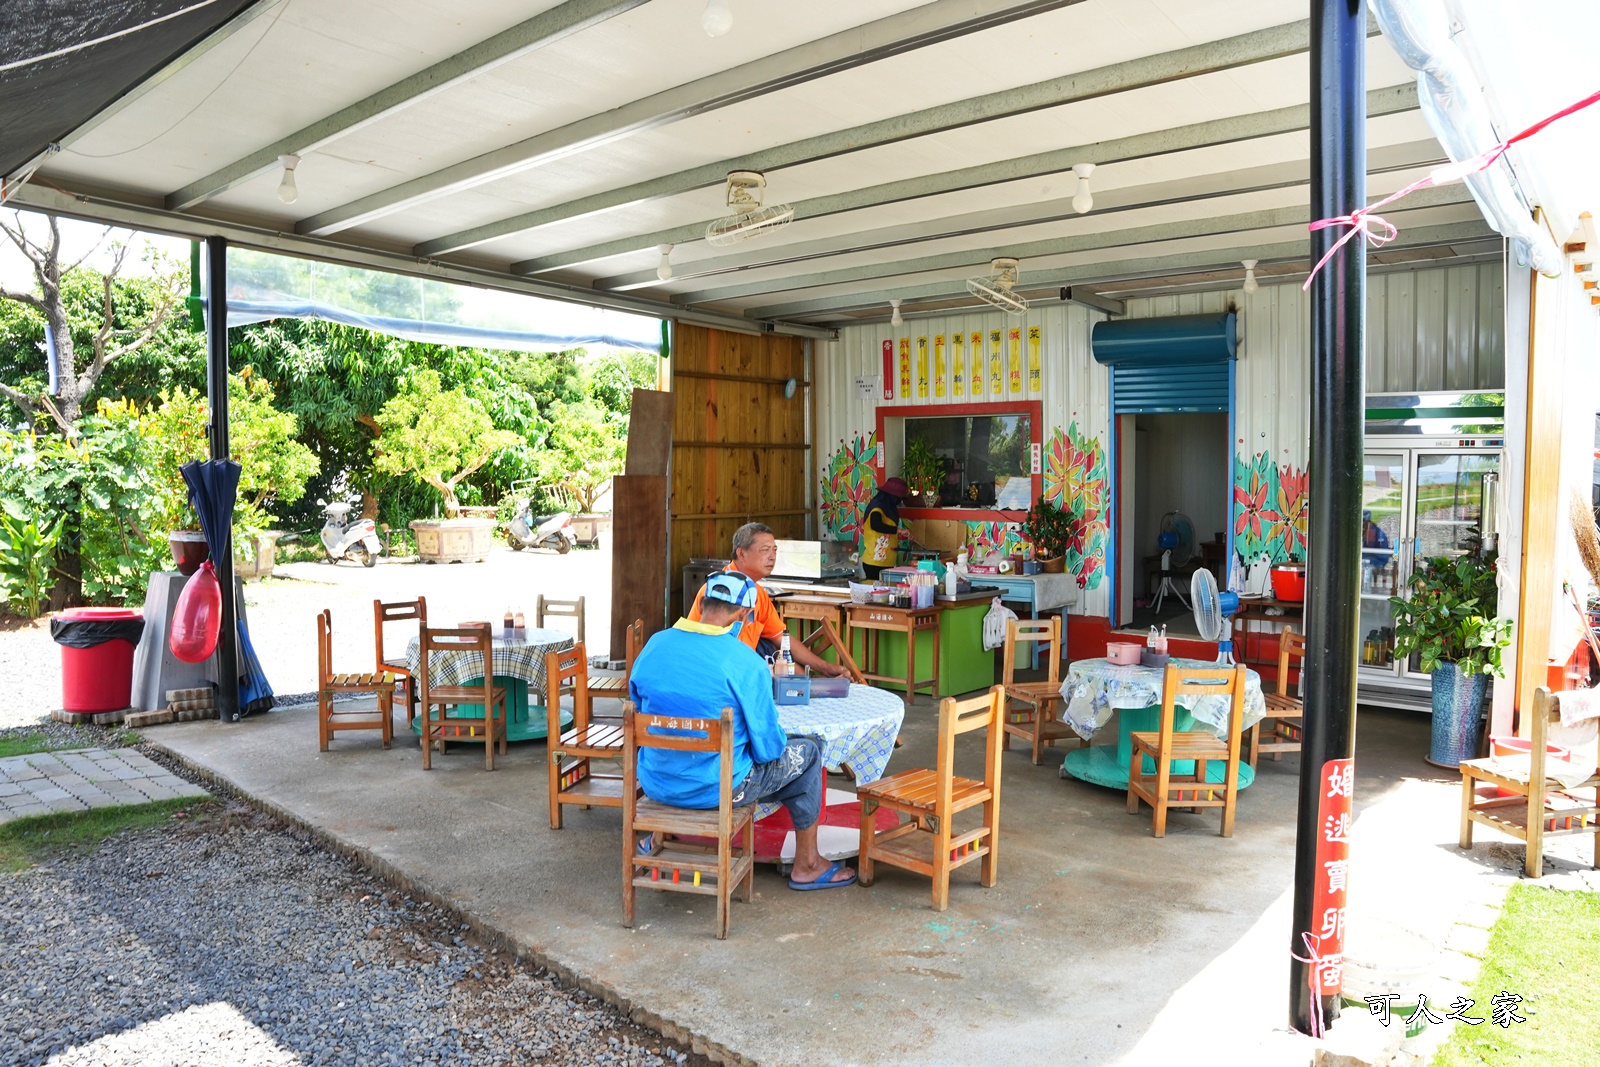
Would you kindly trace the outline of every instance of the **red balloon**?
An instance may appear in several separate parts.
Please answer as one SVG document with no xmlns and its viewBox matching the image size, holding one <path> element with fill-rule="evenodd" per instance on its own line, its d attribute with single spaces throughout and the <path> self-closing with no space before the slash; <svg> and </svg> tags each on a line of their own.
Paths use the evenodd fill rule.
<svg viewBox="0 0 1600 1067">
<path fill-rule="evenodd" d="M 203 662 L 213 654 L 219 639 L 222 607 L 220 585 L 212 562 L 207 560 L 186 582 L 176 604 L 169 641 L 170 650 L 180 660 L 191 663 Z"/>
</svg>

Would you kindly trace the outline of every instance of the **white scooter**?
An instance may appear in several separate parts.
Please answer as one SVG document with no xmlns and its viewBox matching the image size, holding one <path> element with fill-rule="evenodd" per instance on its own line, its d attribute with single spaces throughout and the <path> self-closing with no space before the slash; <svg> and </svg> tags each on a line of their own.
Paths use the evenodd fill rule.
<svg viewBox="0 0 1600 1067">
<path fill-rule="evenodd" d="M 327 563 L 336 563 L 343 559 L 351 559 L 369 568 L 375 566 L 382 549 L 373 520 L 360 518 L 353 522 L 347 521 L 354 504 L 347 502 L 328 503 L 318 500 L 324 508 L 325 522 L 320 532 L 320 539 L 324 548 Z"/>
<path fill-rule="evenodd" d="M 565 511 L 543 516 L 532 516 L 531 511 L 531 494 L 522 497 L 517 513 L 507 527 L 507 542 L 513 550 L 520 551 L 524 548 L 542 548 L 551 549 L 562 555 L 567 554 L 577 542 L 571 524 L 571 514 Z"/>
</svg>

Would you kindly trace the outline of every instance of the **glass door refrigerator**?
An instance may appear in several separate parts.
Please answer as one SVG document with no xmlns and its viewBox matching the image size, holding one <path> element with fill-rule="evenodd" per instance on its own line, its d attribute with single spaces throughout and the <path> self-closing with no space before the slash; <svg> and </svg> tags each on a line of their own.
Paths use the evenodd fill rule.
<svg viewBox="0 0 1600 1067">
<path fill-rule="evenodd" d="M 1363 522 L 1360 585 L 1360 660 L 1358 697 L 1367 704 L 1431 710 L 1431 676 L 1421 671 L 1417 656 L 1397 657 L 1394 651 L 1394 619 L 1390 596 L 1405 596 L 1409 577 L 1425 559 L 1458 556 L 1475 549 L 1482 526 L 1486 475 L 1497 481 L 1504 451 L 1502 394 L 1436 394 L 1432 396 L 1369 395 L 1363 479 Z"/>
</svg>

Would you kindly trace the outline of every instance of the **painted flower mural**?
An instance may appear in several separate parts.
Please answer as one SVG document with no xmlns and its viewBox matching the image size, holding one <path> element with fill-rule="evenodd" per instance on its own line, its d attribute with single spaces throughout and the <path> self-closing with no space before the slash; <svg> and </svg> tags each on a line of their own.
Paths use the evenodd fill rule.
<svg viewBox="0 0 1600 1067">
<path fill-rule="evenodd" d="M 1257 453 L 1248 464 L 1236 454 L 1234 472 L 1234 549 L 1246 563 L 1264 555 L 1273 563 L 1305 559 L 1309 475 L 1287 463 L 1280 469 L 1266 453 Z"/>
<path fill-rule="evenodd" d="M 1108 538 L 1108 494 L 1106 453 L 1097 438 L 1082 436 L 1074 422 L 1064 431 L 1055 429 L 1045 449 L 1044 497 L 1071 514 L 1072 520 L 1067 551 L 1067 569 L 1076 576 L 1078 586 L 1083 589 L 1097 589 L 1103 579 Z"/>
<path fill-rule="evenodd" d="M 966 525 L 965 547 L 972 556 L 997 553 L 1004 555 L 1021 554 L 1024 550 L 1025 542 L 1020 533 L 1004 522 L 990 522 L 968 521 Z"/>
<path fill-rule="evenodd" d="M 866 504 L 876 492 L 875 463 L 877 448 L 874 433 L 868 433 L 840 443 L 841 447 L 831 456 L 821 481 L 820 506 L 823 527 L 828 536 L 844 540 L 857 540 Z"/>
</svg>

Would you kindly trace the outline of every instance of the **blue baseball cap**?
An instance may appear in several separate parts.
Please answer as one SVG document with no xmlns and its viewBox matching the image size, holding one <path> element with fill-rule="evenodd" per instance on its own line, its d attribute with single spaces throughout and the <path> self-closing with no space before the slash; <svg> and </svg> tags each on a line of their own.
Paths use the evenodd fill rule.
<svg viewBox="0 0 1600 1067">
<path fill-rule="evenodd" d="M 707 576 L 704 592 L 705 598 L 740 607 L 753 608 L 757 602 L 757 587 L 755 581 L 740 572 L 720 571 Z"/>
</svg>

